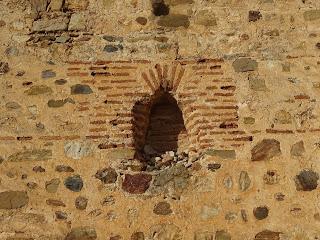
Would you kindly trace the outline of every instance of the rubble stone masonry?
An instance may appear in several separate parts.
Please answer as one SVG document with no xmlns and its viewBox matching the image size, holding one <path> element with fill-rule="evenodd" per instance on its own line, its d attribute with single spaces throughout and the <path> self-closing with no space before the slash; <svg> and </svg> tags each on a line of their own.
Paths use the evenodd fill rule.
<svg viewBox="0 0 320 240">
<path fill-rule="evenodd" d="M 34 0 L 0 0 L 0 240 L 313 240 L 320 239 L 320 86 L 320 0 Z"/>
</svg>

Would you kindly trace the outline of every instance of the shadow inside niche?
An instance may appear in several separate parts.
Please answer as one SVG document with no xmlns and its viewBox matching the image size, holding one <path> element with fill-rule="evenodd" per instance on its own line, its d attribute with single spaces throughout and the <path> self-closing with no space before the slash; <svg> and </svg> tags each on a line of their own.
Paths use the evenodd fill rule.
<svg viewBox="0 0 320 240">
<path fill-rule="evenodd" d="M 187 132 L 185 127 L 182 113 L 174 97 L 170 93 L 160 90 L 149 99 L 135 103 L 132 111 L 134 118 L 133 125 L 134 123 L 134 143 L 136 151 L 136 159 L 151 166 L 164 165 L 180 160 L 186 156 L 188 147 L 189 146 Z"/>
</svg>

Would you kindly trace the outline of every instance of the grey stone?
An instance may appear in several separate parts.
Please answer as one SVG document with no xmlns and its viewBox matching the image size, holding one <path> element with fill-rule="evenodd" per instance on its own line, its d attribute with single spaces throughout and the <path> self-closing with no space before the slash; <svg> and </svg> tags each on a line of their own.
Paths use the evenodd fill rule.
<svg viewBox="0 0 320 240">
<path fill-rule="evenodd" d="M 280 142 L 274 139 L 264 139 L 256 144 L 256 145 L 251 151 L 251 156 L 252 154 L 251 160 L 254 161 L 260 161 L 272 159 L 272 158 L 281 154 L 280 143 Z"/>
<path fill-rule="evenodd" d="M 228 212 L 225 216 L 225 220 L 232 221 L 238 218 L 238 217 L 237 213 L 233 212 Z"/>
<path fill-rule="evenodd" d="M 91 90 L 90 86 L 81 84 L 77 84 L 72 86 L 71 87 L 71 93 L 72 95 L 83 94 L 89 94 L 93 93 L 92 88 Z"/>
<path fill-rule="evenodd" d="M 220 211 L 219 207 L 215 205 L 210 206 L 206 205 L 205 205 L 203 206 L 202 207 L 200 213 L 200 218 L 204 220 L 208 220 L 212 219 L 218 215 Z"/>
<path fill-rule="evenodd" d="M 80 196 L 76 198 L 75 203 L 75 207 L 80 210 L 85 210 L 87 206 L 88 202 L 88 199 L 86 197 Z"/>
<path fill-rule="evenodd" d="M 295 178 L 296 187 L 297 191 L 311 191 L 316 189 L 318 185 L 319 175 L 319 174 L 310 169 L 305 169 L 301 171 Z"/>
<path fill-rule="evenodd" d="M 61 220 L 66 220 L 68 216 L 67 213 L 61 211 L 57 211 L 55 212 L 56 218 L 56 219 Z"/>
<path fill-rule="evenodd" d="M 257 69 L 258 65 L 258 63 L 254 60 L 250 58 L 239 58 L 235 60 L 232 65 L 236 73 L 237 72 L 242 72 L 255 71 Z"/>
<path fill-rule="evenodd" d="M 29 201 L 29 198 L 26 192 L 20 191 L 6 191 L 4 192 L 0 192 L 0 209 L 4 209 L 8 210 L 11 209 L 17 209 L 23 207 L 27 205 Z"/>
<path fill-rule="evenodd" d="M 97 239 L 97 236 L 96 231 L 94 228 L 86 226 L 82 227 L 72 228 L 70 232 L 69 232 L 65 238 L 65 240 L 93 240 Z"/>
<path fill-rule="evenodd" d="M 70 31 L 75 30 L 79 31 L 80 30 L 85 30 L 86 28 L 86 19 L 84 15 L 85 14 L 79 13 L 73 13 L 71 16 L 68 29 Z"/>
<path fill-rule="evenodd" d="M 172 198 L 177 199 L 179 199 L 181 195 L 188 186 L 190 182 L 190 178 L 191 176 L 188 170 L 184 165 L 180 164 L 171 167 L 167 169 L 165 169 L 155 176 L 155 178 L 153 184 L 154 190 L 157 191 L 163 192 Z"/>
<path fill-rule="evenodd" d="M 28 95 L 37 95 L 48 94 L 53 93 L 52 89 L 49 87 L 45 85 L 36 85 L 38 86 L 33 86 L 29 89 L 24 92 Z"/>
<path fill-rule="evenodd" d="M 83 184 L 82 177 L 81 179 L 80 175 L 73 175 L 75 176 L 71 176 L 65 179 L 64 184 L 66 187 L 68 189 L 75 192 L 80 192 L 82 190 Z"/>
<path fill-rule="evenodd" d="M 55 11 L 60 11 L 62 8 L 64 0 L 51 0 L 49 6 L 48 5 L 48 10 Z"/>
<path fill-rule="evenodd" d="M 27 150 L 19 152 L 16 153 L 11 155 L 8 157 L 8 161 L 16 162 L 19 161 L 41 161 L 50 160 L 52 156 L 52 150 L 46 149 L 35 149 L 31 150 Z"/>
<path fill-rule="evenodd" d="M 300 141 L 292 145 L 290 152 L 291 156 L 295 157 L 299 157 L 303 156 L 303 155 L 305 152 L 304 142 L 302 141 Z"/>
<path fill-rule="evenodd" d="M 231 176 L 229 176 L 225 178 L 223 182 L 225 187 L 228 189 L 231 189 L 233 185 L 233 181 Z"/>
<path fill-rule="evenodd" d="M 55 81 L 55 84 L 58 85 L 63 85 L 67 83 L 67 80 L 63 79 L 59 79 Z"/>
<path fill-rule="evenodd" d="M 251 180 L 247 172 L 245 171 L 241 171 L 239 179 L 239 187 L 240 191 L 245 191 L 249 188 L 251 184 Z"/>
<path fill-rule="evenodd" d="M 56 73 L 54 71 L 50 70 L 44 70 L 43 72 L 42 70 L 41 77 L 44 79 L 52 78 L 56 77 Z"/>
<path fill-rule="evenodd" d="M 104 38 L 103 39 L 109 42 L 123 42 L 123 37 L 117 36 L 106 35 L 102 37 Z"/>
<path fill-rule="evenodd" d="M 60 179 L 56 178 L 54 179 L 53 179 L 49 181 L 48 180 L 45 184 L 45 189 L 46 187 L 47 192 L 52 193 L 56 193 L 60 184 Z"/>
<path fill-rule="evenodd" d="M 65 98 L 67 99 L 59 100 L 50 99 L 47 104 L 48 106 L 48 107 L 52 108 L 56 108 L 63 107 L 66 103 L 70 103 L 75 104 L 74 100 L 70 98 Z"/>
<path fill-rule="evenodd" d="M 115 45 L 111 45 L 109 44 L 105 46 L 103 51 L 110 53 L 118 51 L 123 49 L 123 46 L 121 44 Z"/>
<path fill-rule="evenodd" d="M 259 206 L 261 207 L 254 208 L 253 213 L 256 219 L 258 220 L 262 220 L 268 217 L 269 211 L 269 209 L 265 206 Z"/>
<path fill-rule="evenodd" d="M 51 19 L 46 18 L 37 20 L 33 22 L 32 31 L 37 32 L 42 32 L 42 31 L 46 32 L 63 31 L 68 29 L 68 25 L 69 21 L 68 17 L 62 16 L 61 16 Z"/>
<path fill-rule="evenodd" d="M 70 142 L 65 144 L 64 149 L 65 155 L 70 158 L 77 160 L 88 156 L 91 154 L 91 145 L 88 144 L 84 142 L 80 142 L 74 141 L 75 142 Z"/>
</svg>

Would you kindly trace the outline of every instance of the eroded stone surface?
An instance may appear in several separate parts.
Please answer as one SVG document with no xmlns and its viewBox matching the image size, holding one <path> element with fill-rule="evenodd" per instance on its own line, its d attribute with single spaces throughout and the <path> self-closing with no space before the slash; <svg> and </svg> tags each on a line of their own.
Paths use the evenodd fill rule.
<svg viewBox="0 0 320 240">
<path fill-rule="evenodd" d="M 29 198 L 26 192 L 20 191 L 6 191 L 0 193 L 0 209 L 4 209 L 6 210 L 13 209 L 17 209 L 23 207 L 27 205 L 29 201 Z"/>
<path fill-rule="evenodd" d="M 139 173 L 141 174 L 130 175 L 132 174 L 126 174 L 122 184 L 122 189 L 127 192 L 133 194 L 141 194 L 145 192 L 146 192 L 150 185 L 150 181 L 152 180 L 152 176 L 147 174 Z"/>
<path fill-rule="evenodd" d="M 251 151 L 252 156 L 251 159 L 253 161 L 259 161 L 268 160 L 272 158 L 281 154 L 280 143 L 280 142 L 274 139 L 265 139 L 263 140 L 255 145 L 255 146 Z"/>
</svg>

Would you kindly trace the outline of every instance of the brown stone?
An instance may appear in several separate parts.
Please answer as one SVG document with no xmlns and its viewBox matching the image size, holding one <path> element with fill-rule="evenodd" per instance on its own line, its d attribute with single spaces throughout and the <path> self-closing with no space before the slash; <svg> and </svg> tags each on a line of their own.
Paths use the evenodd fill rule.
<svg viewBox="0 0 320 240">
<path fill-rule="evenodd" d="M 281 154 L 280 144 L 281 143 L 276 140 L 272 139 L 265 139 L 256 144 L 256 145 L 251 151 L 251 156 L 252 154 L 251 160 L 254 161 L 259 161 L 268 160 L 272 158 Z"/>
<path fill-rule="evenodd" d="M 255 235 L 255 240 L 280 240 L 280 233 L 282 232 L 276 232 L 268 230 L 265 230 L 260 232 Z"/>
<path fill-rule="evenodd" d="M 239 178 L 239 187 L 240 191 L 245 191 L 250 187 L 251 181 L 251 180 L 247 172 L 245 171 L 241 171 Z"/>
<path fill-rule="evenodd" d="M 136 20 L 136 22 L 140 24 L 140 25 L 144 25 L 143 26 L 147 24 L 148 20 L 144 17 L 137 17 Z"/>
<path fill-rule="evenodd" d="M 0 193 L 0 209 L 7 209 L 5 210 L 12 209 L 17 209 L 23 207 L 27 205 L 29 201 L 29 198 L 26 192 L 20 191 L 6 191 Z"/>
<path fill-rule="evenodd" d="M 105 184 L 111 184 L 116 182 L 118 177 L 118 175 L 115 169 L 109 167 L 97 171 L 97 174 L 96 172 L 95 177 L 101 181 Z"/>
<path fill-rule="evenodd" d="M 129 174 L 126 174 L 124 180 L 122 184 L 122 189 L 127 192 L 133 194 L 141 194 L 145 192 L 149 187 L 152 179 L 151 175 L 142 173 L 133 175 Z"/>
<path fill-rule="evenodd" d="M 89 0 L 65 0 L 65 7 L 69 10 L 73 11 L 77 11 L 86 10 L 89 4 Z"/>
<path fill-rule="evenodd" d="M 66 207 L 66 206 L 61 200 L 55 199 L 47 199 L 46 201 L 47 205 L 58 207 Z"/>
<path fill-rule="evenodd" d="M 131 236 L 130 240 L 145 240 L 145 237 L 143 232 L 134 232 Z"/>
<path fill-rule="evenodd" d="M 95 229 L 91 227 L 85 226 L 86 227 L 82 227 L 72 228 L 71 230 L 67 235 L 64 240 L 93 240 L 97 239 L 96 229 L 95 231 Z"/>
<path fill-rule="evenodd" d="M 154 213 L 158 215 L 168 215 L 172 213 L 171 207 L 169 203 L 165 202 L 160 202 L 156 204 L 153 210 Z"/>
<path fill-rule="evenodd" d="M 261 11 L 257 11 L 251 10 L 253 11 L 249 11 L 249 17 L 248 15 L 249 22 L 254 22 L 260 19 L 262 16 L 260 12 Z"/>
<path fill-rule="evenodd" d="M 87 206 L 88 202 L 88 199 L 86 197 L 80 196 L 76 198 L 75 201 L 75 207 L 80 210 L 85 210 Z"/>
<path fill-rule="evenodd" d="M 179 27 L 183 27 L 188 28 L 190 24 L 189 18 L 187 15 L 177 14 L 171 14 L 173 15 L 169 15 L 160 17 L 159 22 L 158 20 L 158 25 L 165 27 L 175 28 Z"/>
<path fill-rule="evenodd" d="M 9 72 L 9 66 L 7 62 L 0 62 L 0 75 L 4 74 L 8 72 Z"/>
<path fill-rule="evenodd" d="M 212 240 L 214 239 L 213 236 L 214 235 L 213 232 L 205 231 L 199 231 L 195 232 L 194 236 L 194 240 Z"/>
</svg>

